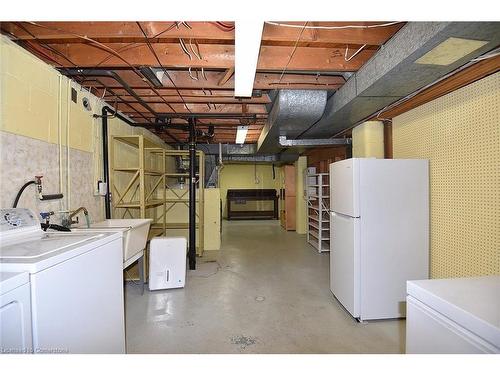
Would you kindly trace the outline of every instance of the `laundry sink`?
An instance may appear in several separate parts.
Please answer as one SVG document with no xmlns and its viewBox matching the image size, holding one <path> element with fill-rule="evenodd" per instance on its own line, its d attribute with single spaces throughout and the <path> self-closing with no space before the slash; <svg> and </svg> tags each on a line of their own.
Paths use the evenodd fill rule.
<svg viewBox="0 0 500 375">
<path fill-rule="evenodd" d="M 145 248 L 152 219 L 109 219 L 91 224 L 90 227 L 83 226 L 72 228 L 72 231 L 90 231 L 95 232 L 104 231 L 108 232 L 115 231 L 113 232 L 120 231 L 123 235 L 123 263 L 125 268 L 142 256 L 144 248 Z"/>
</svg>

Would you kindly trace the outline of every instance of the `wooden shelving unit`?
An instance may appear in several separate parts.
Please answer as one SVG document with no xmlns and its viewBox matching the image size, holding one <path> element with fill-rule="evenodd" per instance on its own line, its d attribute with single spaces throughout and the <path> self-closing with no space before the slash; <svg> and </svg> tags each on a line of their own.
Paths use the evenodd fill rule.
<svg viewBox="0 0 500 375">
<path fill-rule="evenodd" d="M 307 241 L 310 244 L 320 253 L 330 251 L 330 216 L 329 209 L 330 205 L 329 184 L 329 173 L 320 173 L 318 174 L 306 174 L 306 194 L 308 214 Z"/>
<path fill-rule="evenodd" d="M 110 145 L 110 164 L 111 168 L 110 183 L 112 198 L 113 218 L 153 218 L 149 238 L 166 235 L 168 229 L 177 230 L 185 230 L 189 229 L 188 214 L 189 203 L 188 196 L 188 173 L 171 172 L 176 169 L 176 158 L 186 158 L 189 154 L 189 150 L 170 150 L 145 138 L 141 135 L 131 135 L 129 136 L 113 136 Z M 197 255 L 202 255 L 204 248 L 204 227 L 203 223 L 204 213 L 204 175 L 205 157 L 203 152 L 197 151 L 198 172 L 196 176 L 197 180 L 196 220 L 197 236 Z M 180 178 L 184 178 L 186 182 L 184 189 L 176 188 L 175 184 Z M 182 213 L 175 207 L 182 206 Z"/>
</svg>

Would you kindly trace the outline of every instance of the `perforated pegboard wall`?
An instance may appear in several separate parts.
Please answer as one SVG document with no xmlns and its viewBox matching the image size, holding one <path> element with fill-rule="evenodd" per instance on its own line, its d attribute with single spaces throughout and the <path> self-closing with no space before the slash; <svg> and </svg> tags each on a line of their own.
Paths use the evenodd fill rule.
<svg viewBox="0 0 500 375">
<path fill-rule="evenodd" d="M 394 158 L 430 158 L 430 246 L 431 256 L 430 261 L 432 278 L 500 274 L 500 73 L 499 72 L 405 113 L 393 119 L 393 146 Z"/>
</svg>

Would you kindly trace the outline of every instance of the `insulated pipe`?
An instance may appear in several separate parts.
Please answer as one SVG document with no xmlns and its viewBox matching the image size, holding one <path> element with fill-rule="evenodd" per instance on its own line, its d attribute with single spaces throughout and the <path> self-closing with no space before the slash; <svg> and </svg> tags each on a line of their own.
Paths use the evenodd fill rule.
<svg viewBox="0 0 500 375">
<path fill-rule="evenodd" d="M 189 270 L 196 270 L 196 181 L 195 168 L 196 150 L 195 127 L 195 119 L 190 117 L 189 122 L 189 248 L 188 252 L 189 264 Z M 200 179 L 199 184 L 203 183 Z"/>
</svg>

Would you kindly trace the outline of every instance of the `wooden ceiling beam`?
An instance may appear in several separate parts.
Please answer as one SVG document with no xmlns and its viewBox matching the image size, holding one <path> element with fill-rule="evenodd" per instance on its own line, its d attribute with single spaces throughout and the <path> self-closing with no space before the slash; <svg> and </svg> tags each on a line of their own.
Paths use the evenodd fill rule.
<svg viewBox="0 0 500 375">
<path fill-rule="evenodd" d="M 158 44 L 151 44 L 163 67 L 170 68 L 182 68 L 229 69 L 234 67 L 234 45 L 207 44 L 199 46 L 200 60 L 191 53 L 191 60 L 178 43 Z M 370 58 L 375 54 L 376 50 L 364 49 L 348 62 L 344 58 L 346 46 L 335 48 L 298 47 L 288 65 L 287 70 L 338 71 L 356 71 Z M 58 63 L 60 67 L 70 67 L 74 65 L 84 68 L 100 66 L 112 68 L 125 68 L 129 67 L 123 60 L 105 50 L 90 44 L 77 43 L 79 44 L 54 44 L 48 45 L 58 53 L 47 50 L 42 52 Z M 129 45 L 121 43 L 106 44 L 107 47 L 119 52 L 120 56 L 132 66 L 159 66 L 156 59 L 146 44 Z M 261 46 L 257 70 L 273 70 L 280 71 L 287 65 L 290 55 L 295 49 L 291 46 Z M 64 55 L 67 59 L 60 56 Z"/>
<path fill-rule="evenodd" d="M 51 44 L 79 43 L 83 40 L 75 35 L 85 36 L 102 43 L 144 43 L 144 36 L 135 22 L 36 22 L 45 27 L 40 27 L 24 22 L 20 23 L 30 34 L 12 22 L 3 22 L 2 29 L 22 40 L 34 40 L 33 34 L 41 41 Z M 181 25 L 172 28 L 173 21 L 167 22 L 141 22 L 141 25 L 145 30 L 152 43 L 178 43 L 178 38 L 195 40 L 199 44 L 234 44 L 235 31 L 225 31 L 210 22 L 189 22 L 191 29 Z M 305 29 L 300 38 L 299 46 L 331 47 L 339 44 L 379 46 L 385 42 L 405 24 L 401 23 L 393 26 L 368 29 L 338 29 L 334 30 L 314 29 Z M 301 29 L 265 24 L 262 37 L 262 45 L 294 46 Z M 308 26 L 340 26 L 351 25 L 364 26 L 378 24 L 385 22 L 310 22 Z M 290 24 L 302 26 L 304 22 L 284 22 Z"/>
<path fill-rule="evenodd" d="M 234 66 L 229 68 L 228 68 L 221 79 L 219 80 L 218 85 L 219 86 L 224 86 L 229 79 L 234 75 L 235 70 Z"/>
</svg>

